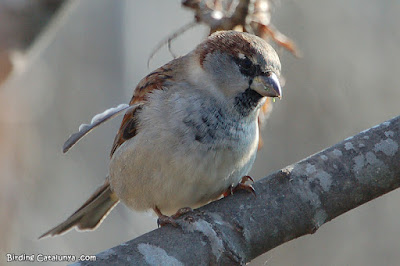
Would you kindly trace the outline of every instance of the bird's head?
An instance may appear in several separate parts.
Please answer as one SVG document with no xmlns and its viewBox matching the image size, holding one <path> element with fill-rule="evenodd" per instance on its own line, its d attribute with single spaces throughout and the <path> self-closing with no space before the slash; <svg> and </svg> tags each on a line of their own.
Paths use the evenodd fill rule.
<svg viewBox="0 0 400 266">
<path fill-rule="evenodd" d="M 281 67 L 278 56 L 274 49 L 264 40 L 256 36 L 251 34 L 233 31 L 221 31 L 213 34 L 198 46 L 194 52 L 198 59 L 199 65 L 205 75 L 202 78 L 214 84 L 207 89 L 215 90 L 229 100 L 232 99 L 241 108 L 257 109 L 264 97 L 281 97 L 282 95 L 279 79 Z"/>
</svg>

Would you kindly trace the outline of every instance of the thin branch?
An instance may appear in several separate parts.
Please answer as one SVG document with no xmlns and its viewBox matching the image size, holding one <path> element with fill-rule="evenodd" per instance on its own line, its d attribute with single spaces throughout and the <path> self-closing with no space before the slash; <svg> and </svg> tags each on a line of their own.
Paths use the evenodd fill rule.
<svg viewBox="0 0 400 266">
<path fill-rule="evenodd" d="M 168 45 L 168 49 L 173 58 L 175 58 L 178 56 L 173 53 L 171 45 L 172 40 L 176 39 L 179 36 L 188 30 L 196 26 L 197 22 L 195 21 L 186 24 L 177 30 L 172 34 L 170 35 L 165 39 L 160 42 L 154 49 L 151 53 L 148 59 L 147 64 L 148 69 L 150 65 L 150 63 L 155 54 L 166 44 Z"/>
<path fill-rule="evenodd" d="M 361 133 L 270 175 L 254 184 L 257 194 L 256 198 L 250 193 L 241 192 L 211 203 L 188 214 L 178 221 L 180 228 L 166 226 L 98 254 L 96 262 L 82 263 L 84 265 L 96 264 L 173 265 L 243 264 L 284 243 L 301 236 L 314 233 L 321 225 L 346 212 L 395 189 L 400 186 L 400 116 Z"/>
</svg>

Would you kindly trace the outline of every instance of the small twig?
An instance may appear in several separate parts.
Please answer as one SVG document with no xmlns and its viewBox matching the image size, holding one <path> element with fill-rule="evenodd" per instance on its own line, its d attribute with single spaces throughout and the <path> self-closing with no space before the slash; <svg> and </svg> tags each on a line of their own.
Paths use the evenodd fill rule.
<svg viewBox="0 0 400 266">
<path fill-rule="evenodd" d="M 172 52 L 171 47 L 171 41 L 177 38 L 177 37 L 193 27 L 196 26 L 197 22 L 195 21 L 192 22 L 187 24 L 182 27 L 169 36 L 165 39 L 161 41 L 151 53 L 148 59 L 147 63 L 147 67 L 149 68 L 150 62 L 156 53 L 166 44 L 168 45 L 168 49 L 171 54 L 174 57 L 172 58 L 176 58 L 176 55 Z"/>
</svg>

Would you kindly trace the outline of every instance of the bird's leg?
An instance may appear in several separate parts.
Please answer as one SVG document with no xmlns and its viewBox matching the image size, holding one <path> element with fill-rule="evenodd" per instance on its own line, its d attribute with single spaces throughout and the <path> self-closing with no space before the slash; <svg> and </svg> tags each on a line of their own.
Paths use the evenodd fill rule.
<svg viewBox="0 0 400 266">
<path fill-rule="evenodd" d="M 163 226 L 167 224 L 170 224 L 174 226 L 175 227 L 177 227 L 177 225 L 173 218 L 169 216 L 162 214 L 158 207 L 156 205 L 153 209 L 155 213 L 156 213 L 158 217 L 157 222 L 158 227 Z"/>
<path fill-rule="evenodd" d="M 165 215 L 161 213 L 161 212 L 157 206 L 156 205 L 153 209 L 156 214 L 157 214 L 158 218 L 157 222 L 158 226 L 158 227 L 163 226 L 169 224 L 174 225 L 172 226 L 176 227 L 178 226 L 175 220 L 187 213 L 194 211 L 189 207 L 185 207 L 178 210 L 174 215 L 170 216 Z"/>
<path fill-rule="evenodd" d="M 256 193 L 252 185 L 250 184 L 244 184 L 249 180 L 251 180 L 254 184 L 254 182 L 253 178 L 247 175 L 248 176 L 243 176 L 242 179 L 237 186 L 233 187 L 232 184 L 228 189 L 223 195 L 225 197 L 229 195 L 233 195 L 236 191 L 241 190 L 245 190 L 251 193 L 255 196 L 256 196 Z"/>
</svg>

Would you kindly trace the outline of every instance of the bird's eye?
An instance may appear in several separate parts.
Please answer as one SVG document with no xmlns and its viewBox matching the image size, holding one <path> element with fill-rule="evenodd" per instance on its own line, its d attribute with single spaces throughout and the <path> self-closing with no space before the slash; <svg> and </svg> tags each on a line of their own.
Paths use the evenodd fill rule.
<svg viewBox="0 0 400 266">
<path fill-rule="evenodd" d="M 249 58 L 245 57 L 246 58 L 235 58 L 235 61 L 237 65 L 238 65 L 240 70 L 243 75 L 252 77 L 255 75 L 256 69 L 253 63 Z"/>
<path fill-rule="evenodd" d="M 244 69 L 250 69 L 252 66 L 253 65 L 250 59 L 246 58 L 245 58 L 241 60 L 241 67 Z"/>
</svg>

